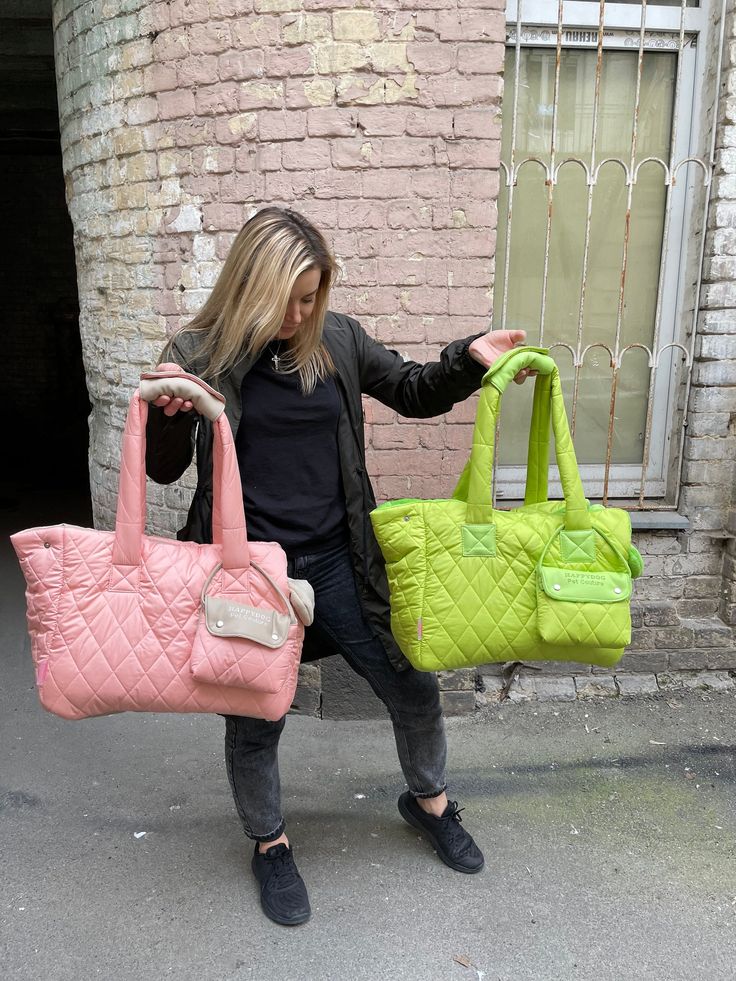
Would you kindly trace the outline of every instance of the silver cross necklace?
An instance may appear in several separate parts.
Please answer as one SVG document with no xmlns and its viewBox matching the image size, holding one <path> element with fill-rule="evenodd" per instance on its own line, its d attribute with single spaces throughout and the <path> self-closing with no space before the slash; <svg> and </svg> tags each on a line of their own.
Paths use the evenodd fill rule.
<svg viewBox="0 0 736 981">
<path fill-rule="evenodd" d="M 273 352 L 271 356 L 273 367 L 275 372 L 280 372 L 281 357 L 280 355 L 281 349 L 280 345 L 277 350 L 278 351 Z"/>
</svg>

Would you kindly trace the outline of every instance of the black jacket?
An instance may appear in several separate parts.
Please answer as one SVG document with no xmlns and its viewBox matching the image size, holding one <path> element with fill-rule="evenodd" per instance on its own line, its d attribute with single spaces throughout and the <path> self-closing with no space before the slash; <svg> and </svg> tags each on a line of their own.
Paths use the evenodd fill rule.
<svg viewBox="0 0 736 981">
<path fill-rule="evenodd" d="M 409 667 L 390 631 L 389 594 L 383 559 L 372 530 L 369 514 L 376 504 L 365 461 L 365 442 L 361 394 L 366 393 L 406 417 L 421 418 L 443 414 L 479 388 L 485 369 L 468 354 L 468 346 L 475 336 L 452 342 L 442 350 L 439 361 L 424 365 L 407 360 L 370 338 L 355 319 L 329 312 L 325 322 L 323 338 L 337 371 L 336 380 L 341 399 L 341 411 L 338 426 L 338 445 L 350 536 L 350 545 L 358 587 L 366 618 L 383 643 L 394 666 L 399 670 Z M 155 482 L 167 484 L 177 480 L 190 465 L 196 443 L 198 483 L 185 525 L 178 534 L 179 539 L 203 543 L 211 541 L 212 487 L 212 428 L 210 422 L 191 413 L 180 413 L 168 418 L 160 408 L 150 407 L 147 428 L 146 471 Z M 180 332 L 167 345 L 160 360 L 173 361 L 217 387 L 226 398 L 226 415 L 235 434 L 241 420 L 241 382 L 253 362 L 245 357 L 217 383 L 207 376 L 207 367 L 193 356 L 194 340 L 190 333 Z M 307 628 L 303 656 L 306 662 L 335 652 L 316 641 Z"/>
</svg>

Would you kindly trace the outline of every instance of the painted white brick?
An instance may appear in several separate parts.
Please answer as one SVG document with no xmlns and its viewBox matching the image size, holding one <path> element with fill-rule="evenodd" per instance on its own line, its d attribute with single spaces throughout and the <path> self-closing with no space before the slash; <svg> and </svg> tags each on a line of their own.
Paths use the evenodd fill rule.
<svg viewBox="0 0 736 981">
<path fill-rule="evenodd" d="M 184 205 L 179 209 L 175 217 L 167 223 L 171 229 L 176 232 L 187 232 L 200 231 L 202 227 L 202 214 L 199 207 L 192 205 Z"/>
<path fill-rule="evenodd" d="M 713 382 L 713 384 L 736 384 L 736 332 L 729 336 L 713 335 L 702 336 L 698 339 L 697 352 L 698 356 L 705 359 L 716 359 L 725 361 L 730 360 L 734 362 L 730 365 L 722 365 L 723 371 L 722 377 L 732 381 Z"/>
<path fill-rule="evenodd" d="M 730 386 L 736 385 L 736 361 L 706 361 L 695 364 L 693 368 L 693 382 L 698 385 L 715 386 L 725 385 Z"/>
</svg>

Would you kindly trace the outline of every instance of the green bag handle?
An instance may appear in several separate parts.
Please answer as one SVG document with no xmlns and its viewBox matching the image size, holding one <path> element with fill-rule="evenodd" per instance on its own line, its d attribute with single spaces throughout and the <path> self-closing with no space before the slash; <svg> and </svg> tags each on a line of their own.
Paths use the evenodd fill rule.
<svg viewBox="0 0 736 981">
<path fill-rule="evenodd" d="M 527 471 L 524 504 L 528 505 L 545 502 L 548 498 L 548 481 L 550 446 L 549 436 L 551 423 L 550 406 L 551 398 L 550 375 L 540 375 L 536 378 L 534 391 L 532 415 L 529 436 L 527 459 Z"/>
<path fill-rule="evenodd" d="M 526 367 L 539 372 L 535 386 L 533 422 L 530 432 L 526 500 L 536 503 L 542 491 L 546 497 L 547 470 L 549 459 L 549 420 L 555 435 L 555 449 L 565 502 L 565 528 L 569 531 L 587 530 L 592 527 L 568 424 L 557 366 L 544 348 L 525 347 L 512 349 L 496 361 L 485 374 L 475 424 L 470 458 L 452 497 L 468 502 L 467 520 L 469 524 L 485 524 L 493 522 L 492 489 L 491 485 L 495 447 L 495 431 L 502 394 L 516 374 Z"/>
<path fill-rule="evenodd" d="M 550 446 L 549 434 L 551 422 L 550 405 L 550 385 L 552 369 L 547 373 L 539 373 L 535 381 L 532 416 L 529 434 L 527 461 L 527 470 L 524 503 L 528 505 L 548 501 L 548 481 Z M 504 390 L 514 376 L 506 365 L 501 365 L 503 376 L 499 381 Z M 548 350 L 543 348 L 526 348 L 539 354 L 548 356 Z M 495 369 L 499 366 L 497 361 L 491 368 Z M 545 361 L 545 367 L 549 367 Z"/>
<path fill-rule="evenodd" d="M 549 406 L 550 397 L 549 378 L 554 362 L 550 365 L 551 359 L 547 359 L 542 365 L 547 374 L 538 374 L 535 383 L 533 409 L 529 437 L 525 494 L 525 505 L 547 501 L 549 456 L 550 411 Z M 514 348 L 495 361 L 484 378 L 497 373 L 496 387 L 506 388 L 514 375 L 506 365 L 512 356 L 528 351 L 545 356 L 549 354 L 546 348 Z M 469 458 L 453 493 L 453 498 L 466 501 L 470 474 L 470 458 Z"/>
<path fill-rule="evenodd" d="M 524 503 L 527 505 L 547 501 L 548 487 L 550 413 L 550 399 L 549 374 L 538 374 L 535 383 L 533 409 L 529 437 L 529 444 L 527 458 L 527 471 Z M 528 350 L 547 356 L 547 348 L 515 348 L 494 362 L 488 372 L 494 373 L 499 372 L 499 383 L 505 388 L 514 376 L 507 369 L 502 377 L 499 370 L 504 368 L 506 360 L 513 354 Z M 470 470 L 470 458 L 469 458 L 453 493 L 453 498 L 467 501 L 467 492 Z M 545 368 L 550 370 L 549 365 L 545 361 Z"/>
<path fill-rule="evenodd" d="M 529 436 L 524 504 L 528 505 L 545 502 L 548 498 L 548 480 L 550 443 L 549 436 L 551 422 L 550 409 L 550 375 L 538 375 L 535 382 L 533 408 Z M 462 500 L 467 500 L 467 483 L 469 479 L 469 460 L 453 496 Z"/>
</svg>

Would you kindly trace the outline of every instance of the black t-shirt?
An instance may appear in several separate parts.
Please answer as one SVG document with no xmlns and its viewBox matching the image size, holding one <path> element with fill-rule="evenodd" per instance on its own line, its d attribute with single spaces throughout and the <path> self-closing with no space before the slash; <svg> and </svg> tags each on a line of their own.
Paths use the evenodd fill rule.
<svg viewBox="0 0 736 981">
<path fill-rule="evenodd" d="M 254 541 L 276 541 L 291 555 L 305 554 L 347 541 L 347 522 L 337 440 L 340 397 L 333 377 L 317 383 L 313 392 L 306 397 L 301 390 L 298 373 L 286 373 L 275 370 L 273 355 L 283 351 L 283 346 L 276 340 L 268 345 L 259 359 L 245 376 L 241 387 L 242 417 L 235 440 L 242 484 L 248 537 Z"/>
</svg>

